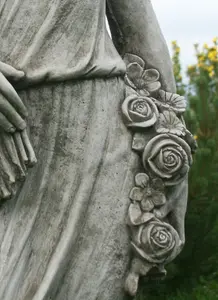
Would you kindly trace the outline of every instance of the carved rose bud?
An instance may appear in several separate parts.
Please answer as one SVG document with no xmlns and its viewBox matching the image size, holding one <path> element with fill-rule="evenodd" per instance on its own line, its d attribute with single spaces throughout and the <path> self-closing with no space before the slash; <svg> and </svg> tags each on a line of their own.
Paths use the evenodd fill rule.
<svg viewBox="0 0 218 300">
<path fill-rule="evenodd" d="M 167 263 L 171 261 L 178 253 L 180 249 L 180 240 L 177 232 L 170 224 L 162 222 L 156 219 L 157 220 L 151 220 L 150 222 L 140 226 L 135 234 L 134 239 L 132 243 L 133 248 L 139 256 L 143 258 L 147 261 L 154 264 Z"/>
<path fill-rule="evenodd" d="M 175 185 L 181 182 L 187 174 L 192 163 L 192 159 L 190 146 L 181 138 L 175 135 L 169 134 L 160 134 L 149 141 L 144 150 L 143 157 L 143 165 L 147 171 L 162 179 L 166 186 L 170 186 Z"/>
<path fill-rule="evenodd" d="M 146 97 L 140 97 L 136 95 L 131 95 L 125 99 L 122 105 L 122 112 L 125 119 L 125 122 L 128 127 L 140 127 L 144 128 L 149 127 L 155 124 L 158 118 L 159 114 L 158 110 L 156 106 L 150 98 Z"/>
</svg>

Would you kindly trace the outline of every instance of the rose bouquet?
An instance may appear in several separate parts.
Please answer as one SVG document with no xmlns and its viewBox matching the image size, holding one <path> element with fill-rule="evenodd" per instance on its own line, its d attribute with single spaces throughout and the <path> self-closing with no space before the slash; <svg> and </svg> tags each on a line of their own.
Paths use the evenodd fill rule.
<svg viewBox="0 0 218 300">
<path fill-rule="evenodd" d="M 133 131 L 133 140 L 132 149 L 138 152 L 141 158 L 141 167 L 143 170 L 135 176 L 135 185 L 131 190 L 129 196 L 131 202 L 128 211 L 128 223 L 131 233 L 131 243 L 133 251 L 133 257 L 130 270 L 126 280 L 125 286 L 128 293 L 135 296 L 138 286 L 139 275 L 146 275 L 155 269 L 160 274 L 167 274 L 163 266 L 175 258 L 181 250 L 184 243 L 184 211 L 186 207 L 185 203 L 181 205 L 181 200 L 185 200 L 186 195 L 182 195 L 178 187 L 183 186 L 192 162 L 192 154 L 197 150 L 197 144 L 190 132 L 186 128 L 182 116 L 186 108 L 186 102 L 184 97 L 174 93 L 166 92 L 161 89 L 160 75 L 158 71 L 154 69 L 145 69 L 145 63 L 140 57 L 130 54 L 126 54 L 124 60 L 127 66 L 127 70 L 125 78 L 126 88 L 126 97 L 122 104 L 121 108 L 124 122 L 128 128 Z M 174 208 L 176 212 L 174 215 L 179 220 L 172 224 L 168 215 Z M 178 211 L 176 201 L 178 201 L 183 210 L 182 213 Z"/>
</svg>

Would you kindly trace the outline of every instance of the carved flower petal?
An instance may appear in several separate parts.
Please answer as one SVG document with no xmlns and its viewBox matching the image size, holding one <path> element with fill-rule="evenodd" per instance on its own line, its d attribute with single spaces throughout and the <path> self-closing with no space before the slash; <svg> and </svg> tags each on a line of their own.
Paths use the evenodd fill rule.
<svg viewBox="0 0 218 300">
<path fill-rule="evenodd" d="M 146 212 L 150 212 L 154 207 L 154 206 L 153 202 L 148 199 L 146 200 L 147 199 L 143 199 L 141 202 L 141 209 Z M 153 197 L 152 198 L 153 200 Z"/>
<path fill-rule="evenodd" d="M 154 162 L 150 159 L 149 158 L 148 163 L 151 169 L 155 175 L 159 176 L 163 179 L 169 179 L 173 176 L 171 174 L 167 174 L 167 173 L 159 169 Z"/>
<path fill-rule="evenodd" d="M 174 134 L 178 136 L 185 136 L 185 129 L 183 125 L 181 123 L 181 126 L 178 126 L 174 128 L 160 127 L 157 125 L 156 130 L 158 133 L 167 133 Z"/>
<path fill-rule="evenodd" d="M 162 102 L 154 98 L 152 98 L 153 102 L 156 104 L 160 111 L 168 110 L 172 109 L 170 105 L 167 103 Z"/>
<path fill-rule="evenodd" d="M 180 127 L 180 129 L 178 126 L 177 128 L 173 128 L 169 130 L 169 133 L 174 134 L 180 136 L 185 136 L 184 127 Z"/>
<path fill-rule="evenodd" d="M 161 87 L 161 83 L 158 81 L 154 81 L 156 82 L 150 82 L 146 84 L 146 88 L 150 93 L 158 91 Z"/>
<path fill-rule="evenodd" d="M 159 133 L 168 133 L 175 134 L 179 136 L 184 136 L 186 131 L 184 126 L 183 124 L 176 115 L 173 111 L 165 111 L 159 115 L 159 118 L 157 123 L 156 124 L 156 131 Z"/>
<path fill-rule="evenodd" d="M 143 72 L 143 68 L 137 63 L 133 62 L 135 63 L 132 63 L 127 66 L 127 70 L 126 73 L 128 78 L 137 86 L 137 80 L 141 78 Z"/>
<path fill-rule="evenodd" d="M 187 106 L 186 101 L 184 97 L 177 94 L 176 93 L 173 97 L 172 102 L 173 100 L 173 107 L 178 113 L 182 113 L 185 112 Z"/>
<path fill-rule="evenodd" d="M 132 63 L 136 62 L 137 63 L 144 69 L 145 65 L 145 63 L 143 59 L 136 55 L 130 53 L 126 53 L 123 59 L 127 67 L 130 63 Z"/>
<path fill-rule="evenodd" d="M 138 187 L 134 187 L 134 189 L 133 187 L 130 193 L 129 198 L 134 201 L 142 201 L 144 195 L 143 191 L 144 190 Z"/>
<path fill-rule="evenodd" d="M 135 100 L 134 100 L 131 102 L 129 110 L 131 110 L 138 113 L 143 115 L 144 116 L 149 116 L 151 113 L 151 103 L 148 101 L 146 100 L 149 98 L 145 97 L 139 97 Z M 152 104 L 153 106 L 153 103 Z"/>
<path fill-rule="evenodd" d="M 181 171 L 180 176 L 182 177 L 186 175 L 189 171 L 190 167 L 188 164 L 184 164 L 184 165 Z"/>
<path fill-rule="evenodd" d="M 152 194 L 152 199 L 155 206 L 161 206 L 165 204 L 166 202 L 166 198 L 164 194 L 163 193 L 154 191 L 153 196 Z"/>
<path fill-rule="evenodd" d="M 160 101 L 166 104 L 170 105 L 171 108 L 177 113 L 181 113 L 185 112 L 187 104 L 185 99 L 184 97 L 177 94 L 172 93 L 163 91 L 164 90 L 161 90 L 159 91 Z"/>
<path fill-rule="evenodd" d="M 135 176 L 135 180 L 136 186 L 144 188 L 148 186 L 149 178 L 147 174 L 145 173 L 139 173 Z"/>
<path fill-rule="evenodd" d="M 132 242 L 131 243 L 132 245 L 134 250 L 139 256 L 143 258 L 147 261 L 154 264 L 159 263 L 157 264 L 162 263 L 167 259 L 163 258 L 162 259 L 153 257 L 152 256 L 145 253 L 145 251 L 138 247 Z"/>
<path fill-rule="evenodd" d="M 150 95 L 150 93 L 145 89 L 138 89 L 137 91 L 139 95 L 144 96 L 142 97 L 146 97 Z"/>
<path fill-rule="evenodd" d="M 156 115 L 154 114 L 151 119 L 148 120 L 143 122 L 136 122 L 128 124 L 126 125 L 129 127 L 134 127 L 147 128 L 152 126 L 156 123 L 157 119 Z"/>
<path fill-rule="evenodd" d="M 146 116 L 139 113 L 135 111 L 129 110 L 129 114 L 130 118 L 136 122 L 143 122 L 148 119 L 147 118 Z"/>
<path fill-rule="evenodd" d="M 128 88 L 128 86 L 131 87 L 134 91 L 136 88 L 136 87 L 134 83 L 129 79 L 127 75 L 125 75 L 124 80 L 125 83 Z"/>
<path fill-rule="evenodd" d="M 160 178 L 153 178 L 151 184 L 153 189 L 157 191 L 163 192 L 165 187 L 164 184 L 163 180 Z"/>
<path fill-rule="evenodd" d="M 121 107 L 123 115 L 124 115 L 127 121 L 128 122 L 132 122 L 132 120 L 129 115 L 129 105 L 131 102 L 132 101 L 135 99 L 137 99 L 137 95 L 131 95 L 127 97 L 122 104 L 122 107 Z"/>
<path fill-rule="evenodd" d="M 158 80 L 160 76 L 159 72 L 157 70 L 153 69 L 147 69 L 149 70 L 145 70 L 142 76 L 142 77 L 145 81 L 146 82 L 151 82 L 158 81 Z"/>
<path fill-rule="evenodd" d="M 169 131 L 169 128 L 160 127 L 157 125 L 156 129 L 157 133 L 169 133 L 170 129 Z"/>
<path fill-rule="evenodd" d="M 155 217 L 154 216 L 152 213 L 144 213 L 142 212 L 138 203 L 131 203 L 128 212 L 129 224 L 132 225 L 140 225 L 148 222 Z"/>
</svg>

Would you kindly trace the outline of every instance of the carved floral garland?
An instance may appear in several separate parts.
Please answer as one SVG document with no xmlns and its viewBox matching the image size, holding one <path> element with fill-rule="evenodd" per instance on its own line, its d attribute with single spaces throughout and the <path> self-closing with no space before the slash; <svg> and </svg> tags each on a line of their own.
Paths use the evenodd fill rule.
<svg viewBox="0 0 218 300">
<path fill-rule="evenodd" d="M 136 174 L 135 179 L 135 185 L 130 192 L 129 197 L 131 201 L 128 212 L 128 224 L 131 230 L 131 243 L 134 254 L 131 264 L 131 268 L 126 280 L 125 289 L 130 295 L 134 296 L 137 292 L 139 276 L 146 275 L 150 271 L 156 269 L 159 274 L 166 275 L 164 265 L 174 259 L 181 250 L 181 242 L 177 231 L 168 223 L 158 219 L 158 215 L 154 212 L 166 203 L 165 188 L 168 186 L 173 186 L 182 182 L 186 176 L 192 163 L 192 153 L 194 153 L 197 147 L 196 142 L 191 134 L 186 128 L 181 119 L 182 114 L 186 109 L 186 103 L 185 98 L 177 94 L 166 92 L 161 89 L 160 76 L 159 72 L 154 69 L 145 69 L 145 63 L 140 57 L 130 54 L 126 54 L 124 60 L 127 66 L 127 70 L 125 78 L 126 88 L 126 97 L 122 105 L 122 110 L 124 121 L 127 127 L 133 130 L 133 140 L 132 149 L 138 152 L 142 160 L 144 172 Z"/>
</svg>

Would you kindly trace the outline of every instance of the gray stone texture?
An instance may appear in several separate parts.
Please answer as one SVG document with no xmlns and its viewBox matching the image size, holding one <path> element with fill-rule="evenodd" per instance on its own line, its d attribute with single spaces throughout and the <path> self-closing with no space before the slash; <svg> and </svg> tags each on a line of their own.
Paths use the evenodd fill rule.
<svg viewBox="0 0 218 300">
<path fill-rule="evenodd" d="M 0 300 L 121 300 L 127 297 L 124 291 L 124 284 L 130 260 L 130 236 L 126 225 L 130 191 L 134 185 L 134 178 L 139 169 L 139 157 L 132 149 L 132 135 L 123 122 L 121 107 L 126 95 L 124 80 L 126 66 L 122 58 L 127 53 L 135 54 L 145 61 L 146 69 L 153 68 L 159 72 L 163 90 L 175 93 L 175 85 L 169 53 L 151 4 L 148 0 L 0 0 L 0 123 L 1 133 L 0 156 L 0 196 L 2 200 L 0 210 Z M 184 219 L 187 197 L 187 178 L 177 188 L 171 187 L 167 190 L 168 203 L 158 212 L 161 219 L 166 220 L 171 211 L 172 223 L 184 243 Z M 112 41 L 106 30 L 105 17 L 106 10 L 112 34 Z"/>
</svg>

